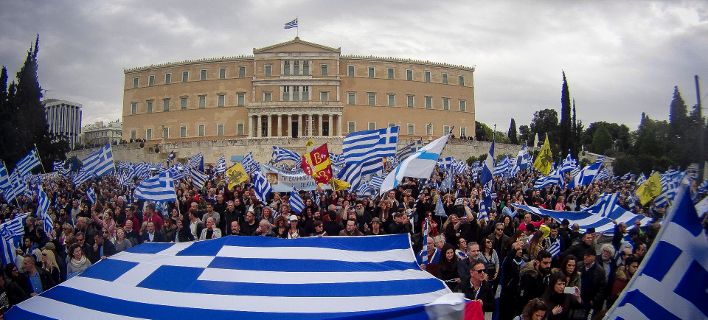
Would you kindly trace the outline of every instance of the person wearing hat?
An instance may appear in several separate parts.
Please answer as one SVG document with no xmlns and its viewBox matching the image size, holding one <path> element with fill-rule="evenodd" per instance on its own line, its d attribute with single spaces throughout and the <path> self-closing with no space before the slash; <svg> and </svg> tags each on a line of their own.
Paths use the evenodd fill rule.
<svg viewBox="0 0 708 320">
<path fill-rule="evenodd" d="M 594 314 L 598 314 L 603 307 L 605 296 L 606 279 L 604 270 L 596 262 L 596 254 L 594 248 L 589 248 L 582 253 L 583 263 L 579 268 L 581 272 L 581 290 L 582 308 L 586 315 L 589 315 L 590 311 Z"/>
<path fill-rule="evenodd" d="M 375 217 L 371 219 L 371 226 L 368 231 L 367 229 L 366 235 L 381 235 L 386 234 L 381 225 L 381 221 L 379 217 Z"/>
<path fill-rule="evenodd" d="M 288 219 L 289 223 L 289 227 L 287 233 L 287 238 L 290 239 L 295 239 L 300 237 L 303 233 L 301 229 L 299 228 L 298 223 L 299 225 L 299 220 L 297 216 L 293 214 L 291 214 Z"/>
<path fill-rule="evenodd" d="M 243 235 L 250 236 L 254 235 L 259 226 L 259 223 L 257 223 L 255 217 L 255 213 L 253 208 L 251 205 L 244 216 L 244 220 L 241 225 L 241 232 Z"/>
<path fill-rule="evenodd" d="M 576 257 L 582 257 L 584 253 L 588 250 L 595 250 L 594 241 L 594 228 L 589 228 L 583 235 L 580 242 L 571 246 L 565 251 L 561 255 L 562 259 L 569 254 L 571 254 Z"/>
</svg>

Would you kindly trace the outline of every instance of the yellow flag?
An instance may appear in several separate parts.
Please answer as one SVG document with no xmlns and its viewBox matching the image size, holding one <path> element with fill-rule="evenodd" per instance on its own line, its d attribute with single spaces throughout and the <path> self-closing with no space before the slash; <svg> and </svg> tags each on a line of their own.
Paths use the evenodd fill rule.
<svg viewBox="0 0 708 320">
<path fill-rule="evenodd" d="M 548 137 L 548 135 L 546 135 L 545 141 L 536 159 L 533 164 L 534 168 L 545 175 L 547 175 L 550 173 L 553 160 L 553 158 Z"/>
<path fill-rule="evenodd" d="M 248 175 L 245 170 L 242 164 L 238 162 L 227 170 L 225 174 L 229 181 L 228 188 L 230 190 L 236 185 L 245 182 L 249 181 Z"/>
<path fill-rule="evenodd" d="M 334 178 L 330 181 L 332 187 L 334 191 L 344 190 L 349 188 L 350 186 L 350 184 L 348 182 Z"/>
<path fill-rule="evenodd" d="M 662 187 L 659 173 L 654 171 L 650 176 L 645 182 L 640 185 L 636 191 L 636 194 L 639 198 L 641 204 L 645 205 L 660 194 L 662 190 Z"/>
</svg>

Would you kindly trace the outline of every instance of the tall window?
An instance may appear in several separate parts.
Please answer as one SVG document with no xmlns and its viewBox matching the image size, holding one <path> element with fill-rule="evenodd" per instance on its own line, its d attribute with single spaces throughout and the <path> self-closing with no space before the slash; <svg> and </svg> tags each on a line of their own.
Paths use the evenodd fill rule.
<svg viewBox="0 0 708 320">
<path fill-rule="evenodd" d="M 349 66 L 348 67 L 348 76 L 350 77 L 354 77 L 355 75 L 355 67 L 351 65 Z"/>
<path fill-rule="evenodd" d="M 325 91 L 321 91 L 323 92 L 320 92 L 320 100 L 321 102 L 325 102 L 329 101 L 329 92 Z"/>
<path fill-rule="evenodd" d="M 328 76 L 328 65 L 326 64 L 322 64 L 321 67 L 321 75 L 324 76 Z"/>
<path fill-rule="evenodd" d="M 347 103 L 350 105 L 355 105 L 356 101 L 356 96 L 355 92 L 348 92 L 348 98 Z"/>
<path fill-rule="evenodd" d="M 293 62 L 293 75 L 300 75 L 300 61 L 296 60 L 294 61 Z"/>
<path fill-rule="evenodd" d="M 414 107 L 414 95 L 407 95 L 407 107 L 412 108 Z"/>
<path fill-rule="evenodd" d="M 244 134 L 244 124 L 242 123 L 238 123 L 237 125 L 236 132 L 237 130 L 237 135 L 241 136 L 242 135 Z"/>
<path fill-rule="evenodd" d="M 425 81 L 425 82 L 430 83 L 431 81 L 431 72 L 429 71 L 425 71 L 424 75 Z"/>
<path fill-rule="evenodd" d="M 449 133 L 450 129 L 450 126 L 448 125 L 443 125 L 443 128 L 442 135 L 444 135 L 448 133 Z"/>
<path fill-rule="evenodd" d="M 189 78 L 189 71 L 183 71 L 182 74 L 182 82 L 188 82 Z"/>
<path fill-rule="evenodd" d="M 465 79 L 463 75 L 460 75 L 458 78 L 458 82 L 460 86 L 464 86 L 465 84 Z"/>
<path fill-rule="evenodd" d="M 134 77 L 133 80 L 133 88 L 138 88 L 139 84 L 139 77 Z"/>
<path fill-rule="evenodd" d="M 225 79 L 226 77 L 226 69 L 227 68 L 223 67 L 219 69 L 219 79 Z"/>
<path fill-rule="evenodd" d="M 152 113 L 153 111 L 153 100 L 147 100 L 146 103 L 146 107 L 147 111 L 145 112 L 149 113 Z"/>
<path fill-rule="evenodd" d="M 407 134 L 410 135 L 414 135 L 415 133 L 415 128 L 414 124 L 408 123 L 407 126 Z"/>
<path fill-rule="evenodd" d="M 239 69 L 239 78 L 245 78 L 246 76 L 246 67 L 244 66 L 240 66 Z"/>
<path fill-rule="evenodd" d="M 432 109 L 432 96 L 425 96 L 425 108 L 428 109 Z"/>
<path fill-rule="evenodd" d="M 413 71 L 409 69 L 407 69 L 406 72 L 406 80 L 411 81 L 413 80 Z"/>
<path fill-rule="evenodd" d="M 272 100 L 272 92 L 268 91 L 266 92 L 264 92 L 263 101 L 266 102 L 271 102 Z"/>
<path fill-rule="evenodd" d="M 355 132 L 356 130 L 356 123 L 353 121 L 348 121 L 348 132 Z"/>
<path fill-rule="evenodd" d="M 395 94 L 388 94 L 388 106 L 391 107 L 395 106 Z"/>
<path fill-rule="evenodd" d="M 293 95 L 293 101 L 296 101 L 300 100 L 300 87 L 298 86 L 293 86 L 293 92 L 292 97 Z"/>
<path fill-rule="evenodd" d="M 217 136 L 221 137 L 224 136 L 224 125 L 222 124 L 218 124 L 217 127 Z"/>
<path fill-rule="evenodd" d="M 442 98 L 443 110 L 449 110 L 450 108 L 450 99 L 446 97 L 444 97 Z"/>
<path fill-rule="evenodd" d="M 201 71 L 200 69 L 200 80 L 207 80 L 207 71 L 206 69 L 202 69 Z"/>
<path fill-rule="evenodd" d="M 137 137 L 136 132 L 137 131 L 133 129 L 133 130 L 130 131 L 130 139 L 135 140 Z"/>
<path fill-rule="evenodd" d="M 162 138 L 167 139 L 169 139 L 169 127 L 163 127 L 162 130 Z"/>
<path fill-rule="evenodd" d="M 446 73 L 442 73 L 442 83 L 444 84 L 448 84 L 448 74 Z"/>
<path fill-rule="evenodd" d="M 146 129 L 146 140 L 152 140 L 152 130 L 153 129 L 150 128 Z"/>
<path fill-rule="evenodd" d="M 148 82 L 148 86 L 154 86 L 155 84 L 155 76 L 153 75 L 149 75 Z"/>
<path fill-rule="evenodd" d="M 374 107 L 376 103 L 376 94 L 372 92 L 368 92 L 367 95 L 368 101 L 368 105 Z"/>
<path fill-rule="evenodd" d="M 237 93 L 237 106 L 244 106 L 245 104 L 245 93 L 241 92 L 239 93 Z"/>
<path fill-rule="evenodd" d="M 394 79 L 395 73 L 394 68 L 388 68 L 387 71 L 387 78 L 390 79 Z"/>
<path fill-rule="evenodd" d="M 303 75 L 310 75 L 310 72 L 309 61 L 303 61 Z"/>
<path fill-rule="evenodd" d="M 426 135 L 432 135 L 433 133 L 433 125 L 432 123 L 428 123 L 426 126 Z"/>
<path fill-rule="evenodd" d="M 186 110 L 188 106 L 188 98 L 186 97 L 180 97 L 180 106 L 181 110 Z"/>
<path fill-rule="evenodd" d="M 206 107 L 206 95 L 199 95 L 199 103 L 198 105 L 200 109 L 205 109 Z"/>
<path fill-rule="evenodd" d="M 264 66 L 264 72 L 266 77 L 271 77 L 272 75 L 272 65 L 268 64 Z"/>
<path fill-rule="evenodd" d="M 370 78 L 374 78 L 375 76 L 375 68 L 373 67 L 368 67 L 368 77 Z"/>
<path fill-rule="evenodd" d="M 284 86 L 282 87 L 283 91 L 283 95 L 282 100 L 285 101 L 290 101 L 290 87 L 288 86 Z"/>
<path fill-rule="evenodd" d="M 131 102 L 131 109 L 130 114 L 137 114 L 137 102 Z"/>
<path fill-rule="evenodd" d="M 376 123 L 374 122 L 368 122 L 368 130 L 375 130 L 376 128 Z"/>
<path fill-rule="evenodd" d="M 164 98 L 163 101 L 163 112 L 168 112 L 170 107 L 170 98 Z"/>
<path fill-rule="evenodd" d="M 303 86 L 302 90 L 302 101 L 309 101 L 310 99 L 309 90 L 309 86 Z"/>
<path fill-rule="evenodd" d="M 205 136 L 205 126 L 204 124 L 200 124 L 198 127 L 198 136 L 201 137 Z"/>
<path fill-rule="evenodd" d="M 466 136 L 466 127 L 460 127 L 460 136 Z"/>
<path fill-rule="evenodd" d="M 219 94 L 217 97 L 217 107 L 224 107 L 225 105 L 225 95 L 223 94 Z"/>
<path fill-rule="evenodd" d="M 466 110 L 466 101 L 464 100 L 460 100 L 459 103 L 459 111 L 465 112 Z"/>
<path fill-rule="evenodd" d="M 289 60 L 285 60 L 282 74 L 285 75 L 290 75 L 290 62 Z"/>
<path fill-rule="evenodd" d="M 171 73 L 166 73 L 165 76 L 165 84 L 170 84 L 171 82 Z"/>
<path fill-rule="evenodd" d="M 180 129 L 180 137 L 182 138 L 186 138 L 187 136 L 187 127 L 185 126 L 181 126 Z"/>
</svg>

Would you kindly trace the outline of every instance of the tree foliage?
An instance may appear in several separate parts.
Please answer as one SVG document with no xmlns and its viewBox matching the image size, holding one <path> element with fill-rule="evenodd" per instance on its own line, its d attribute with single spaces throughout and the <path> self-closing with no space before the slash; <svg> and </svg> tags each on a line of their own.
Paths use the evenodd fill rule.
<svg viewBox="0 0 708 320">
<path fill-rule="evenodd" d="M 566 77 L 564 71 L 562 75 L 563 80 L 561 94 L 561 115 L 559 129 L 559 150 L 561 154 L 568 152 L 571 148 L 571 141 L 573 141 L 573 137 L 571 115 L 571 106 L 570 95 Z"/>
<path fill-rule="evenodd" d="M 535 144 L 539 145 L 539 141 L 543 142 L 547 133 L 551 145 L 551 149 L 558 153 L 554 157 L 559 157 L 559 133 L 558 114 L 556 110 L 552 109 L 544 109 L 534 113 L 534 116 L 530 125 L 531 133 L 534 134 L 538 134 L 538 141 L 535 141 Z"/>
<path fill-rule="evenodd" d="M 509 142 L 513 144 L 519 144 L 519 139 L 518 141 L 516 125 L 514 118 L 511 118 L 508 133 L 507 135 L 509 139 Z"/>
</svg>

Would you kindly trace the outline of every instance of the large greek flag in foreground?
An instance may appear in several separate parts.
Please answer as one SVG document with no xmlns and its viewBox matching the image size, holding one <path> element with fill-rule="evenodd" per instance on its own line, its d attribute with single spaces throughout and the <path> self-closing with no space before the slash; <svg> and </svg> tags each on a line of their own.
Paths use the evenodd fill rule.
<svg viewBox="0 0 708 320">
<path fill-rule="evenodd" d="M 655 241 L 631 282 L 607 314 L 606 319 L 708 319 L 708 294 L 705 290 L 708 286 L 708 244 L 705 231 L 690 199 L 690 194 L 686 188 L 682 187 L 672 209 Z"/>
<path fill-rule="evenodd" d="M 229 237 L 190 243 L 148 243 L 134 247 L 97 263 L 81 274 L 12 308 L 6 315 L 9 319 L 39 319 L 44 317 L 67 319 L 113 319 L 140 318 L 173 320 L 178 319 L 308 319 L 341 318 L 378 319 L 427 318 L 424 305 L 451 292 L 442 282 L 420 268 L 417 264 L 407 235 L 359 237 L 320 237 L 293 239 L 262 237 Z"/>
</svg>

